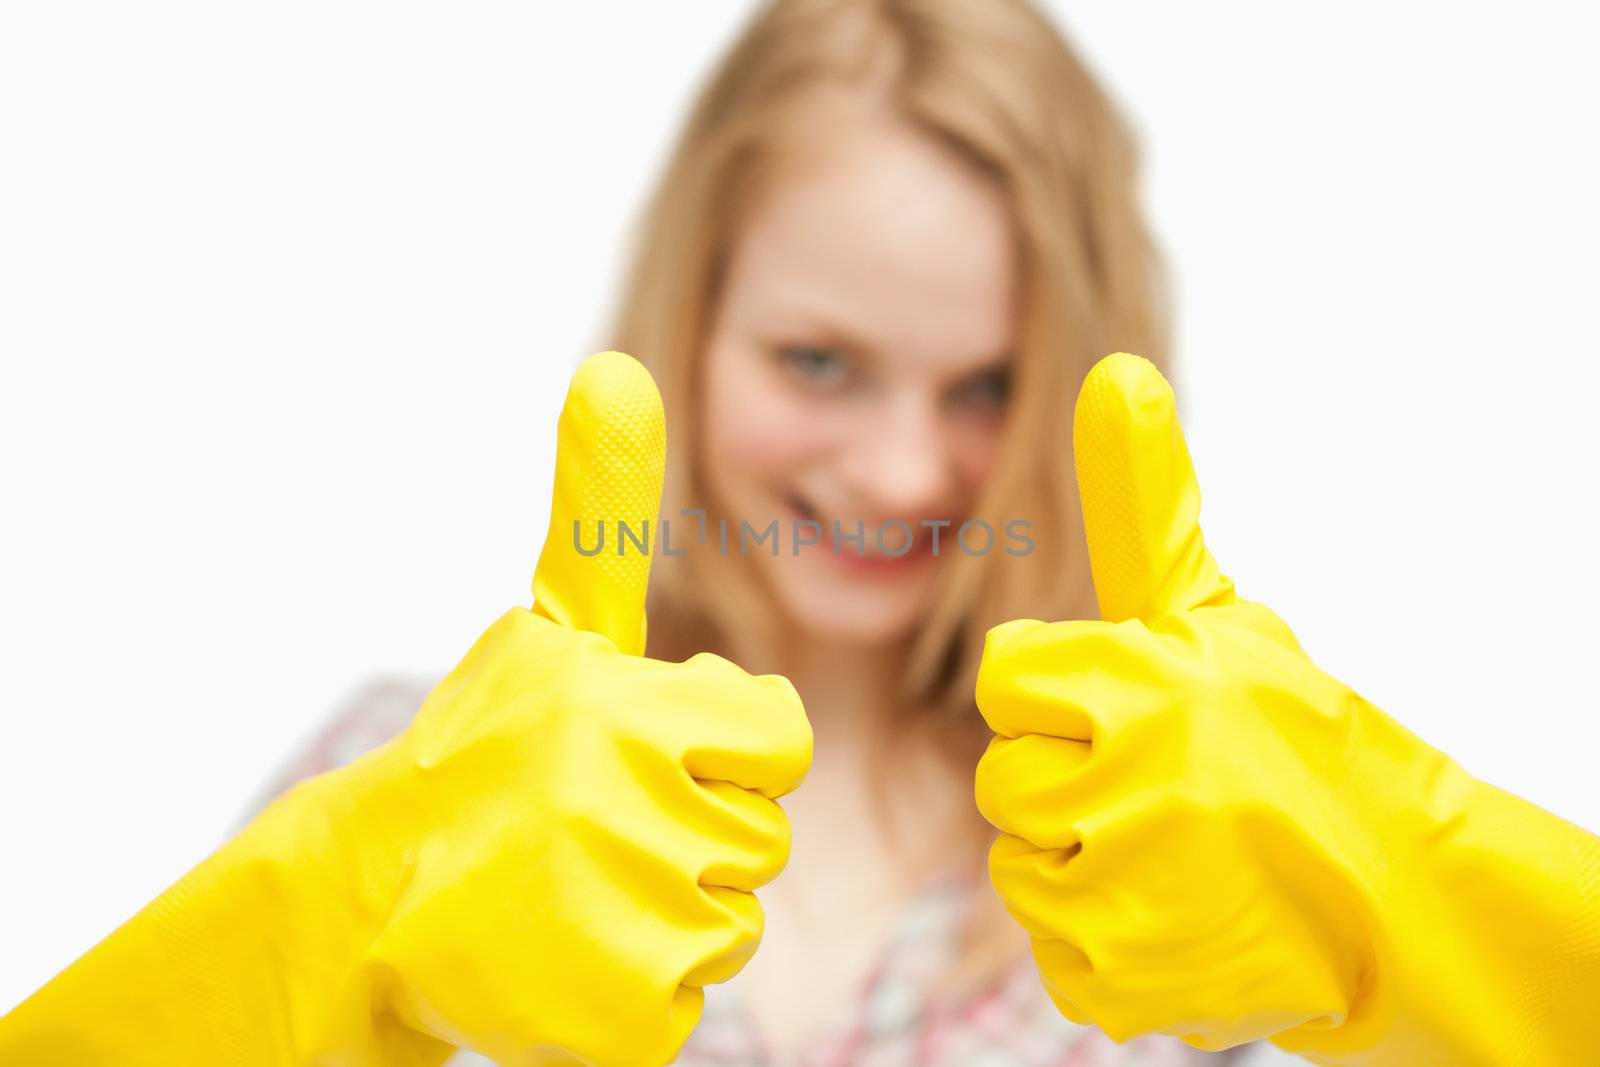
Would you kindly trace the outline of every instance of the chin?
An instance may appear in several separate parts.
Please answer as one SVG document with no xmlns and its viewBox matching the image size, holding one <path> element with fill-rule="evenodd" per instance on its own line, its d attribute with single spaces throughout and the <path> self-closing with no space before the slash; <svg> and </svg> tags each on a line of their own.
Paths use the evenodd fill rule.
<svg viewBox="0 0 1600 1067">
<path fill-rule="evenodd" d="M 831 642 L 849 642 L 865 646 L 894 644 L 911 636 L 923 615 L 921 598 L 909 603 L 906 597 L 864 595 L 861 590 L 840 590 L 814 586 L 804 590 L 783 590 L 784 608 L 801 631 L 813 639 Z"/>
</svg>

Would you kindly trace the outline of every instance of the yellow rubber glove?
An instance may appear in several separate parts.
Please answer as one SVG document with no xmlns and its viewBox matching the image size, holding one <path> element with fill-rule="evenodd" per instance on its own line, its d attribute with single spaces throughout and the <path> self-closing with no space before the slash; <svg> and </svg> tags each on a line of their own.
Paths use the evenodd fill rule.
<svg viewBox="0 0 1600 1067">
<path fill-rule="evenodd" d="M 1310 662 L 1285 624 L 1265 607 L 1239 598 L 1202 542 L 1196 483 L 1168 384 L 1147 360 L 1117 353 L 1095 366 L 1079 395 L 1073 444 L 1094 579 L 1104 621 L 1010 622 L 989 633 L 976 701 L 997 736 L 979 766 L 975 791 L 982 812 L 1003 832 L 990 853 L 991 880 L 1029 933 L 1046 986 L 1063 1015 L 1099 1025 L 1115 1039 L 1160 1032 L 1212 1050 L 1268 1036 L 1282 1047 L 1326 1064 L 1555 1066 L 1595 1062 L 1600 1031 L 1600 839 L 1475 778 Z"/>
<path fill-rule="evenodd" d="M 573 549 L 572 521 L 582 521 L 590 545 L 597 520 L 626 520 L 636 532 L 658 509 L 664 445 L 660 402 L 648 373 L 628 356 L 604 352 L 579 368 L 561 418 L 553 525 L 535 577 L 536 609 L 513 609 L 490 627 L 397 739 L 347 767 L 308 781 L 281 798 L 235 838 L 0 1023 L 0 1063 L 24 1065 L 412 1065 L 441 1063 L 459 1045 L 506 1064 L 666 1064 L 698 1021 L 703 984 L 727 979 L 748 959 L 760 937 L 763 916 L 752 890 L 774 877 L 788 856 L 788 822 L 774 799 L 797 785 L 810 762 L 811 733 L 793 687 L 777 676 L 754 677 L 710 654 L 671 664 L 642 658 L 647 556 L 584 558 Z"/>
</svg>

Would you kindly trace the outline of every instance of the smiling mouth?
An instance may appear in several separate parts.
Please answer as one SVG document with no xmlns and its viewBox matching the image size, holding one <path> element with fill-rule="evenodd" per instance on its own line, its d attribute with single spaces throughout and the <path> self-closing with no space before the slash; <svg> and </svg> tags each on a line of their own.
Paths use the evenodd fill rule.
<svg viewBox="0 0 1600 1067">
<path fill-rule="evenodd" d="M 882 525 L 868 531 L 863 519 L 849 524 L 839 519 L 825 520 L 811 503 L 799 494 L 790 494 L 785 501 L 797 521 L 816 523 L 820 531 L 820 540 L 813 546 L 806 546 L 814 552 L 821 552 L 848 570 L 859 573 L 884 574 L 905 572 L 932 559 L 930 540 L 917 524 L 907 522 L 905 527 L 884 532 Z M 864 538 L 858 542 L 852 534 L 858 529 Z"/>
</svg>

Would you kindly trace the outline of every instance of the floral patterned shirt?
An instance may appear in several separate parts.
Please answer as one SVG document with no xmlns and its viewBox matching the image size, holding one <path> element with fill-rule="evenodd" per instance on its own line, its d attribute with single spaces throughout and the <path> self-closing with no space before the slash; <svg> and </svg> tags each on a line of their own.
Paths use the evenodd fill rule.
<svg viewBox="0 0 1600 1067">
<path fill-rule="evenodd" d="M 739 980 L 707 988 L 705 1013 L 677 1061 L 681 1067 L 1064 1067 L 1182 1067 L 1230 1062 L 1227 1056 L 1198 1051 L 1169 1038 L 1145 1038 L 1118 1045 L 1096 1029 L 1068 1022 L 1058 1013 L 1044 991 L 1031 959 L 1023 958 L 986 990 L 953 1005 L 929 994 L 954 961 L 973 893 L 986 890 L 968 878 L 951 876 L 927 892 L 904 913 L 884 953 L 864 983 L 833 1022 L 794 1055 L 777 1055 L 766 1049 L 741 1008 Z"/>
</svg>

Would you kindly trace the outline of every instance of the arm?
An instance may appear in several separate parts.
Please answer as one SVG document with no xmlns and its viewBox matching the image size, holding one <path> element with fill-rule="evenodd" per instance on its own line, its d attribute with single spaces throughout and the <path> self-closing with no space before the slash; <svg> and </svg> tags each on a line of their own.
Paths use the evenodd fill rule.
<svg viewBox="0 0 1600 1067">
<path fill-rule="evenodd" d="M 575 519 L 640 522 L 657 510 L 663 454 L 660 402 L 645 370 L 624 355 L 594 356 L 577 374 L 561 420 L 553 527 L 535 577 L 536 607 L 512 609 L 488 629 L 399 737 L 348 766 L 301 784 L 269 807 L 238 836 L 0 1022 L 0 1062 L 36 1065 L 435 1065 L 461 1045 L 513 1066 L 565 1063 L 660 1064 L 670 1060 L 699 1017 L 703 985 L 731 977 L 756 948 L 763 919 L 753 891 L 776 875 L 788 855 L 788 823 L 774 799 L 796 786 L 810 759 L 811 734 L 795 692 L 781 677 L 753 677 L 713 655 L 671 664 L 642 658 L 647 559 L 586 561 L 566 537 Z"/>
<path fill-rule="evenodd" d="M 1045 983 L 1063 1014 L 1099 1024 L 1115 1037 L 1161 1031 L 1207 1049 L 1263 1038 L 1324 1064 L 1548 1064 L 1581 1063 L 1592 1047 L 1600 988 L 1600 839 L 1472 776 L 1310 662 L 1287 626 L 1264 606 L 1239 598 L 1203 543 L 1198 523 L 1199 494 L 1168 386 L 1150 363 L 1120 354 L 1097 364 L 1079 397 L 1074 442 L 1092 567 L 1104 621 L 1006 624 L 991 631 L 978 683 L 978 704 L 998 736 L 980 765 L 976 792 L 983 811 L 1003 832 L 991 854 L 991 875 L 1014 915 L 1030 930 Z"/>
</svg>

